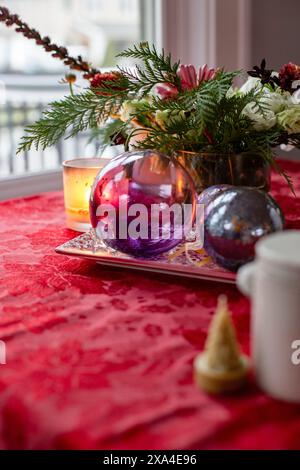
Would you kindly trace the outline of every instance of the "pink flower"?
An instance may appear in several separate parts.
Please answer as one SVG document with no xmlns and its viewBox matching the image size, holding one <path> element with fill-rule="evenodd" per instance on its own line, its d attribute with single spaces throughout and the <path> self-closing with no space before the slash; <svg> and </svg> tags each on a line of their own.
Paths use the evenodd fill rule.
<svg viewBox="0 0 300 470">
<path fill-rule="evenodd" d="M 169 99 L 173 98 L 177 96 L 179 92 L 177 88 L 173 85 L 167 83 L 163 83 L 156 86 L 156 91 L 160 98 L 163 99 Z"/>
<path fill-rule="evenodd" d="M 180 80 L 182 90 L 184 91 L 193 89 L 199 86 L 203 82 L 211 80 L 215 78 L 217 71 L 216 69 L 209 69 L 206 64 L 199 69 L 198 74 L 194 65 L 181 65 L 178 71 L 178 76 Z M 163 83 L 156 86 L 156 91 L 161 99 L 171 99 L 176 97 L 179 92 L 178 88 L 174 85 L 166 83 Z"/>
<path fill-rule="evenodd" d="M 216 69 L 209 69 L 206 63 L 199 69 L 197 74 L 195 66 L 191 65 L 181 65 L 179 69 L 178 74 L 181 80 L 182 89 L 185 90 L 192 89 L 198 87 L 202 82 L 211 80 L 215 78 L 216 73 Z"/>
<path fill-rule="evenodd" d="M 198 84 L 203 83 L 201 82 L 206 81 L 212 80 L 214 79 L 218 71 L 218 69 L 212 69 L 214 68 L 208 69 L 207 63 L 199 69 L 198 76 Z"/>
<path fill-rule="evenodd" d="M 196 70 L 194 66 L 192 65 L 181 65 L 178 72 L 178 75 L 181 81 L 181 85 L 183 90 L 186 90 L 195 88 L 198 86 L 198 82 Z"/>
</svg>

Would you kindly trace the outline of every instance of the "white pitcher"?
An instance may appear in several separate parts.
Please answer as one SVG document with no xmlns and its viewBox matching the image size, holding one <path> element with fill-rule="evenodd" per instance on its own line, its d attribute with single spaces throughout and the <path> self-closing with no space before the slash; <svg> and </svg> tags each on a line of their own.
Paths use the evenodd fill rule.
<svg viewBox="0 0 300 470">
<path fill-rule="evenodd" d="M 238 272 L 237 282 L 241 291 L 252 299 L 251 331 L 252 353 L 257 382 L 264 391 L 277 398 L 293 402 L 300 402 L 300 231 L 292 230 L 278 232 L 264 238 L 257 243 L 255 261 L 244 266 Z"/>
</svg>

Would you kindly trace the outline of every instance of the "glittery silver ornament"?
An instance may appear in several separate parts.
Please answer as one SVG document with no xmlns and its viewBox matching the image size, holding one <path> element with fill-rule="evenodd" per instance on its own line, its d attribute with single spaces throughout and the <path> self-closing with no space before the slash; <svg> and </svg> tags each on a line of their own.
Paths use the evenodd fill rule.
<svg viewBox="0 0 300 470">
<path fill-rule="evenodd" d="M 254 255 L 254 246 L 259 239 L 264 236 L 284 228 L 284 217 L 280 208 L 273 198 L 263 191 L 257 189 L 245 187 L 232 187 L 222 192 L 218 195 L 206 206 L 204 232 L 205 236 L 204 245 L 206 251 L 216 263 L 230 270 L 235 271 L 242 265 L 253 259 Z"/>
</svg>

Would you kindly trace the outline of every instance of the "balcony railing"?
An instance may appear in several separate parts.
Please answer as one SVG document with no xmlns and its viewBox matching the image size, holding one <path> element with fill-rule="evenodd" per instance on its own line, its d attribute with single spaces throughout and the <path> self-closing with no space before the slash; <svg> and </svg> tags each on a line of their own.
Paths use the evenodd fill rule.
<svg viewBox="0 0 300 470">
<path fill-rule="evenodd" d="M 42 112 L 45 107 L 45 103 L 30 103 L 26 102 L 20 103 L 15 103 L 8 101 L 1 106 L 0 119 L 0 178 L 43 171 L 59 168 L 63 160 L 75 158 L 77 156 L 85 156 L 89 155 L 94 156 L 96 151 L 96 143 L 87 145 L 88 139 L 88 134 L 83 134 L 69 140 L 62 140 L 52 148 L 41 151 L 32 150 L 16 156 L 16 150 L 21 138 L 24 133 L 24 129 L 28 124 L 33 122 L 39 118 Z"/>
<path fill-rule="evenodd" d="M 16 155 L 18 145 L 24 133 L 24 128 L 39 119 L 48 102 L 59 99 L 68 93 L 68 89 L 58 84 L 60 77 L 43 75 L 39 76 L 20 76 L 12 74 L 8 76 L 0 75 L 0 82 L 9 83 L 5 91 L 5 98 L 0 105 L 0 180 L 21 175 L 28 175 L 61 168 L 62 161 L 80 157 L 94 157 L 97 153 L 99 146 L 97 141 L 90 141 L 89 133 L 83 133 L 70 139 L 62 139 L 54 146 L 43 151 L 34 149 L 24 153 Z M 112 148 L 105 151 L 105 156 L 111 157 L 120 152 L 120 148 Z"/>
</svg>

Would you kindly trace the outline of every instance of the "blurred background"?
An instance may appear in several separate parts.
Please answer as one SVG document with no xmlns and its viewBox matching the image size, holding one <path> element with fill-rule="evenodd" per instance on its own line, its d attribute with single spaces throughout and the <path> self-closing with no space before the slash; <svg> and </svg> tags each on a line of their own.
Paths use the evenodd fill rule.
<svg viewBox="0 0 300 470">
<path fill-rule="evenodd" d="M 265 57 L 269 68 L 278 68 L 289 60 L 300 64 L 300 52 L 297 33 L 300 10 L 300 0 L 211 0 L 0 0 L 0 5 L 8 7 L 11 11 L 20 15 L 22 19 L 59 44 L 68 47 L 72 55 L 80 54 L 102 70 L 111 69 L 117 65 L 116 54 L 139 40 L 146 39 L 172 52 L 175 59 L 180 58 L 183 63 L 218 65 L 228 68 L 251 68 Z M 95 144 L 88 144 L 89 136 L 83 135 L 71 140 L 64 140 L 55 147 L 44 151 L 31 151 L 16 158 L 15 151 L 25 126 L 38 118 L 48 102 L 68 94 L 68 88 L 59 82 L 68 69 L 32 42 L 0 23 L 0 180 L 22 175 L 30 175 L 59 169 L 61 161 L 81 156 L 94 156 L 96 152 Z"/>
</svg>

